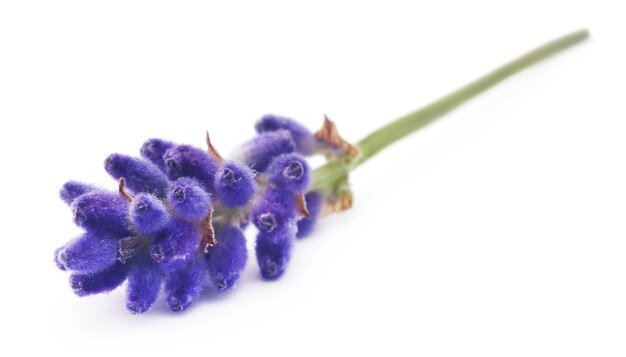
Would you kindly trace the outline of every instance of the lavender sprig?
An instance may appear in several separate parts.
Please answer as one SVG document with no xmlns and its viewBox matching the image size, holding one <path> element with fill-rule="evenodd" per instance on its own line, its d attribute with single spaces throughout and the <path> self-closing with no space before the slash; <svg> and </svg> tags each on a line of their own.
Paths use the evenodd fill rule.
<svg viewBox="0 0 626 357">
<path fill-rule="evenodd" d="M 59 196 L 73 210 L 75 223 L 85 230 L 83 234 L 55 251 L 54 261 L 58 268 L 71 271 L 70 286 L 78 296 L 109 292 L 127 281 L 127 309 L 134 314 L 144 313 L 154 304 L 162 290 L 170 310 L 181 311 L 191 306 L 206 286 L 213 285 L 218 292 L 228 291 L 237 285 L 248 258 L 243 230 L 252 222 L 257 230 L 255 249 L 256 259 L 262 279 L 275 280 L 284 275 L 293 254 L 294 242 L 309 235 L 320 217 L 352 207 L 352 196 L 348 180 L 349 173 L 391 144 L 426 125 L 510 76 L 585 39 L 589 32 L 581 30 L 547 43 L 423 108 L 388 124 L 354 145 L 343 138 L 334 123 L 326 117 L 321 129 L 316 132 L 289 118 L 272 115 L 263 116 L 255 125 L 258 136 L 240 146 L 237 155 L 229 161 L 221 156 L 206 135 L 207 148 L 203 149 L 159 139 L 150 139 L 140 147 L 141 158 L 112 153 L 105 161 L 105 170 L 119 182 L 118 192 L 107 191 L 91 185 L 69 180 L 62 188 Z M 316 154 L 324 155 L 329 161 L 313 171 L 305 157 Z"/>
</svg>

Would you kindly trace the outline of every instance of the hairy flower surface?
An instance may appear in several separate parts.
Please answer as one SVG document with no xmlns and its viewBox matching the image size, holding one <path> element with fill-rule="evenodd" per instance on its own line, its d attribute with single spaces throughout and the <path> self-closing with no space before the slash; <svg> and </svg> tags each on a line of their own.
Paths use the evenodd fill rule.
<svg viewBox="0 0 626 357">
<path fill-rule="evenodd" d="M 204 149 L 155 138 L 147 140 L 140 148 L 141 158 L 114 153 L 105 160 L 105 170 L 119 182 L 118 192 L 109 192 L 92 185 L 73 181 L 67 182 L 60 191 L 61 198 L 74 211 L 74 222 L 86 232 L 55 251 L 54 260 L 59 269 L 71 271 L 70 284 L 75 293 L 80 296 L 109 292 L 126 281 L 127 308 L 131 313 L 139 314 L 149 310 L 162 291 L 170 308 L 174 311 L 186 310 L 198 298 L 205 287 L 212 286 L 220 293 L 236 287 L 249 258 L 243 230 L 251 221 L 259 231 L 255 245 L 261 278 L 275 280 L 285 272 L 298 228 L 302 224 L 303 235 L 310 233 L 324 199 L 321 193 L 309 190 L 311 179 L 311 169 L 304 155 L 309 155 L 322 146 L 308 129 L 291 119 L 266 115 L 255 125 L 258 135 L 240 146 L 234 160 L 225 160 L 216 151 L 207 135 L 208 148 Z"/>
</svg>

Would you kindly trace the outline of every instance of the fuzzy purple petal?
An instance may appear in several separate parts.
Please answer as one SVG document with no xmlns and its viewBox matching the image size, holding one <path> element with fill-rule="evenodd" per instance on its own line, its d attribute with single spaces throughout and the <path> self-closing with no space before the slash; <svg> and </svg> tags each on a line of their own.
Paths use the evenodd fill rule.
<svg viewBox="0 0 626 357">
<path fill-rule="evenodd" d="M 271 163 L 266 172 L 268 183 L 284 190 L 300 193 L 305 191 L 307 189 L 311 179 L 311 170 L 309 164 L 303 156 L 297 153 L 291 153 L 289 154 L 284 154 L 277 157 Z"/>
<path fill-rule="evenodd" d="M 276 189 L 266 189 L 262 196 L 251 210 L 251 218 L 253 223 L 260 231 L 268 233 L 284 229 L 290 228 L 293 223 L 296 216 L 296 206 L 293 192 Z"/>
<path fill-rule="evenodd" d="M 176 311 L 181 311 L 186 309 L 191 305 L 201 292 L 204 286 L 206 275 L 206 267 L 203 257 L 197 255 L 184 266 L 167 274 L 165 285 L 167 303 L 171 310 Z"/>
<path fill-rule="evenodd" d="M 282 154 L 290 153 L 295 151 L 296 147 L 290 133 L 285 130 L 278 130 L 278 131 L 262 133 L 243 145 L 240 149 L 243 162 L 255 171 L 260 172 L 264 172 L 274 158 Z"/>
<path fill-rule="evenodd" d="M 117 260 L 118 244 L 118 240 L 113 236 L 100 233 L 88 232 L 69 243 L 59 252 L 57 260 L 65 269 L 79 272 L 88 273 L 102 271 L 115 264 Z"/>
<path fill-rule="evenodd" d="M 75 181 L 67 181 L 62 187 L 59 193 L 60 197 L 67 205 L 71 205 L 75 199 L 84 194 L 93 191 L 99 190 L 96 186 Z"/>
<path fill-rule="evenodd" d="M 89 231 L 105 232 L 113 234 L 119 237 L 124 237 L 130 235 L 129 226 L 129 221 L 127 220 L 128 208 L 128 202 L 117 193 L 93 191 L 82 195 L 75 200 L 71 207 L 74 214 L 74 222 L 79 226 Z"/>
<path fill-rule="evenodd" d="M 253 196 L 256 190 L 256 185 L 253 171 L 247 166 L 234 162 L 225 162 L 218 172 L 215 181 L 216 196 L 219 202 L 225 206 L 231 208 L 235 208 L 245 206 Z"/>
<path fill-rule="evenodd" d="M 156 165 L 162 172 L 167 172 L 167 170 L 163 157 L 166 151 L 177 145 L 172 142 L 155 138 L 153 138 L 146 141 L 142 146 L 140 150 L 141 156 Z"/>
<path fill-rule="evenodd" d="M 245 266 L 247 259 L 246 241 L 243 232 L 238 228 L 231 226 L 226 226 L 222 227 L 216 226 L 216 232 L 217 244 L 211 248 L 207 256 L 207 262 L 209 274 L 211 281 L 219 291 L 224 291 L 228 290 L 234 286 L 238 280 Z"/>
<path fill-rule="evenodd" d="M 204 189 L 208 192 L 213 193 L 213 184 L 215 175 L 219 165 L 216 159 L 205 151 L 189 145 L 178 145 L 166 151 L 163 157 L 167 170 L 168 176 L 173 180 L 183 177 L 188 177 L 197 179 Z"/>
<path fill-rule="evenodd" d="M 259 266 L 262 277 L 267 280 L 274 280 L 280 278 L 286 269 L 290 260 L 293 243 L 293 233 L 289 230 L 282 230 L 282 231 L 270 233 L 259 232 L 257 236 L 255 251 L 256 251 L 257 262 Z"/>
<path fill-rule="evenodd" d="M 129 265 L 118 262 L 111 267 L 103 271 L 91 274 L 75 273 L 70 276 L 70 285 L 74 292 L 79 296 L 84 296 L 112 291 L 124 282 L 128 273 Z"/>
<path fill-rule="evenodd" d="M 292 119 L 275 115 L 269 114 L 264 116 L 255 124 L 255 128 L 258 133 L 272 132 L 280 130 L 285 130 L 290 133 L 297 147 L 297 150 L 304 155 L 309 155 L 313 153 L 315 144 L 315 140 L 313 134 L 303 125 Z"/>
<path fill-rule="evenodd" d="M 167 177 L 155 164 L 143 159 L 120 154 L 111 154 L 105 161 L 105 169 L 113 178 L 117 179 L 124 177 L 126 181 L 126 186 L 128 190 L 134 193 L 150 193 L 160 197 L 164 197 L 169 185 Z"/>
<path fill-rule="evenodd" d="M 161 230 L 169 221 L 169 214 L 161 201 L 156 197 L 150 194 L 140 194 L 135 197 L 130 205 L 129 212 L 130 219 L 133 224 L 134 229 L 141 235 L 149 236 Z"/>
<path fill-rule="evenodd" d="M 136 260 L 130 269 L 128 274 L 127 297 L 127 302 L 126 306 L 129 311 L 134 314 L 139 314 L 145 312 L 153 305 L 157 298 L 161 287 L 164 276 L 157 263 L 146 254 L 141 254 Z"/>
<path fill-rule="evenodd" d="M 207 214 L 212 205 L 210 196 L 199 184 L 195 179 L 184 177 L 174 181 L 168 192 L 167 200 L 172 210 L 179 216 L 186 219 L 195 220 L 202 220 Z"/>
</svg>

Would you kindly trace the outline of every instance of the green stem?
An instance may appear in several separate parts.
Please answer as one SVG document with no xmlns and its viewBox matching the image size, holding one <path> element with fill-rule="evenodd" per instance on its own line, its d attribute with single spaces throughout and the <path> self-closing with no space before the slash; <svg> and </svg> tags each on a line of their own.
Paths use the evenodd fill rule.
<svg viewBox="0 0 626 357">
<path fill-rule="evenodd" d="M 360 141 L 356 145 L 360 152 L 359 156 L 351 162 L 340 160 L 333 160 L 318 168 L 314 171 L 313 182 L 314 189 L 325 191 L 333 189 L 337 183 L 346 179 L 349 172 L 360 165 L 391 144 L 432 122 L 447 113 L 486 90 L 492 87 L 507 78 L 542 60 L 547 58 L 576 44 L 587 38 L 589 34 L 587 30 L 579 30 L 545 44 L 504 65 L 432 103 L 418 110 L 392 122 L 375 131 Z"/>
</svg>

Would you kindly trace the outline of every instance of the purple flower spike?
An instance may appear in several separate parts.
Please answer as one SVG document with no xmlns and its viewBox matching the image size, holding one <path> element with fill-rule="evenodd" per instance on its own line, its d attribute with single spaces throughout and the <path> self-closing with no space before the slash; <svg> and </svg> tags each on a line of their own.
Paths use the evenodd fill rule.
<svg viewBox="0 0 626 357">
<path fill-rule="evenodd" d="M 141 156 L 156 165 L 162 172 L 167 172 L 167 170 L 163 157 L 166 151 L 177 145 L 172 142 L 155 138 L 153 138 L 146 141 L 142 146 L 140 151 Z"/>
<path fill-rule="evenodd" d="M 323 202 L 323 196 L 319 192 L 315 191 L 310 191 L 305 196 L 305 200 L 307 207 L 308 211 L 312 217 L 309 218 L 305 217 L 301 219 L 297 222 L 297 233 L 296 237 L 300 239 L 308 236 L 312 232 L 316 222 L 320 214 Z"/>
<path fill-rule="evenodd" d="M 135 196 L 130 206 L 129 213 L 129 217 L 137 233 L 145 236 L 149 236 L 161 230 L 169 221 L 169 215 L 165 207 L 161 201 L 154 196 L 149 194 L 140 194 Z"/>
<path fill-rule="evenodd" d="M 134 314 L 139 314 L 145 312 L 153 305 L 157 298 L 163 281 L 163 274 L 156 263 L 146 254 L 142 254 L 136 261 L 134 265 L 130 268 L 128 275 L 127 298 L 127 302 L 126 306 L 129 311 Z"/>
<path fill-rule="evenodd" d="M 311 179 L 311 170 L 306 160 L 301 154 L 294 153 L 277 156 L 272 162 L 268 168 L 266 173 L 268 182 L 276 187 L 286 190 L 298 193 L 304 192 L 307 188 Z"/>
<path fill-rule="evenodd" d="M 298 152 L 304 155 L 310 155 L 314 152 L 315 140 L 313 134 L 304 126 L 296 121 L 288 118 L 270 114 L 264 116 L 255 124 L 255 128 L 258 133 L 272 132 L 280 130 L 287 130 L 291 135 L 297 147 Z"/>
<path fill-rule="evenodd" d="M 296 146 L 289 132 L 285 130 L 278 130 L 278 131 L 262 133 L 245 144 L 241 148 L 243 156 L 243 160 L 249 167 L 258 172 L 264 172 L 274 158 L 282 154 L 290 153 L 295 151 Z"/>
<path fill-rule="evenodd" d="M 211 248 L 207 257 L 207 262 L 210 279 L 218 291 L 225 291 L 231 289 L 237 282 L 246 264 L 247 258 L 246 240 L 242 231 L 238 228 L 231 226 L 218 227 L 216 227 L 217 244 Z"/>
<path fill-rule="evenodd" d="M 105 170 L 115 179 L 125 178 L 127 188 L 134 193 L 150 193 L 160 197 L 164 197 L 169 185 L 167 177 L 157 166 L 150 162 L 140 158 L 136 158 L 120 154 L 111 154 L 105 161 Z"/>
<path fill-rule="evenodd" d="M 244 165 L 233 162 L 226 162 L 221 167 L 215 179 L 215 187 L 217 199 L 225 206 L 231 208 L 235 208 L 245 206 L 250 201 L 256 190 L 256 185 L 253 173 L 250 168 Z"/>
<path fill-rule="evenodd" d="M 289 229 L 296 216 L 297 209 L 293 193 L 289 191 L 274 189 L 267 189 L 252 210 L 251 215 L 252 221 L 257 228 L 262 232 L 271 233 L 278 230 Z"/>
<path fill-rule="evenodd" d="M 118 242 L 116 238 L 108 235 L 89 232 L 72 241 L 63 249 L 58 252 L 57 260 L 65 269 L 79 272 L 88 273 L 102 271 L 115 264 L 117 260 Z"/>
<path fill-rule="evenodd" d="M 59 193 L 61 198 L 67 205 L 71 205 L 75 199 L 84 194 L 89 192 L 98 190 L 98 188 L 92 185 L 82 183 L 75 181 L 67 181 L 62 187 Z"/>
<path fill-rule="evenodd" d="M 74 292 L 79 296 L 83 296 L 107 292 L 114 290 L 125 281 L 128 271 L 129 265 L 118 262 L 111 267 L 103 271 L 91 274 L 76 273 L 70 276 L 70 285 Z"/>
<path fill-rule="evenodd" d="M 274 280 L 280 278 L 286 269 L 291 256 L 292 244 L 293 240 L 291 231 L 287 230 L 283 230 L 272 234 L 261 232 L 257 235 L 256 246 L 255 248 L 256 252 L 257 262 L 259 266 L 262 277 L 267 280 Z"/>
<path fill-rule="evenodd" d="M 209 195 L 199 184 L 195 179 L 184 177 L 175 181 L 169 190 L 167 197 L 167 201 L 173 211 L 182 218 L 193 220 L 201 220 L 207 215 L 212 203 Z"/>
<path fill-rule="evenodd" d="M 181 311 L 187 309 L 194 301 L 198 296 L 202 290 L 204 281 L 206 276 L 206 268 L 203 256 L 196 255 L 182 268 L 171 272 L 167 275 L 166 280 L 165 287 L 167 303 L 170 309 L 174 311 Z"/>
<path fill-rule="evenodd" d="M 130 235 L 127 218 L 128 208 L 128 202 L 117 193 L 103 192 L 94 191 L 82 195 L 75 200 L 71 207 L 74 214 L 74 221 L 77 225 L 90 231 L 108 232 L 120 237 L 124 237 Z"/>
<path fill-rule="evenodd" d="M 185 265 L 198 250 L 200 241 L 200 234 L 192 222 L 176 219 L 171 219 L 170 224 L 157 234 L 150 248 L 150 255 L 162 268 L 169 271 L 177 269 Z"/>
<path fill-rule="evenodd" d="M 173 180 L 183 177 L 188 177 L 197 179 L 204 189 L 208 192 L 213 193 L 213 184 L 215 175 L 218 169 L 219 164 L 213 156 L 209 155 L 207 151 L 202 150 L 189 145 L 178 145 L 166 151 L 163 157 L 167 170 L 168 176 Z"/>
</svg>

